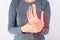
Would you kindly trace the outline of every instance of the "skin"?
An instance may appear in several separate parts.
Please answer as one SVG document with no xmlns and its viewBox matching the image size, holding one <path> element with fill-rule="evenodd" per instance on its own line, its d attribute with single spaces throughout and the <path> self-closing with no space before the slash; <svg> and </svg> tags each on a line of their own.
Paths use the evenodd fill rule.
<svg viewBox="0 0 60 40">
<path fill-rule="evenodd" d="M 44 18 L 43 20 L 44 15 L 44 11 L 41 11 L 41 19 L 38 19 L 36 11 L 36 7 L 33 3 L 31 7 L 30 5 L 29 8 L 27 11 L 27 15 L 28 21 L 25 25 L 21 27 L 22 32 L 23 32 L 36 33 L 41 32 L 42 28 L 43 30 L 44 24 Z"/>
<path fill-rule="evenodd" d="M 29 2 L 30 3 L 35 1 L 37 0 L 24 0 L 25 2 Z"/>
</svg>

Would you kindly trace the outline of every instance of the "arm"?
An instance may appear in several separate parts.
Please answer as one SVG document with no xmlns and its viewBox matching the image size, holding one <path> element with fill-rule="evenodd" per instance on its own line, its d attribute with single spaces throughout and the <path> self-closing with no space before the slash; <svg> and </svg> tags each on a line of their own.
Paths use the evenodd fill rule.
<svg viewBox="0 0 60 40">
<path fill-rule="evenodd" d="M 43 30 L 38 34 L 46 35 L 49 31 L 49 26 L 51 13 L 50 12 L 50 7 L 49 2 L 46 2 L 46 6 L 44 12 L 44 20 L 45 24 L 44 22 L 44 27 Z M 44 4 L 43 3 L 43 5 L 44 5 Z"/>
<path fill-rule="evenodd" d="M 12 1 L 10 5 L 9 12 L 8 24 L 8 31 L 13 34 L 17 33 L 22 34 L 21 29 L 21 27 L 17 26 L 16 23 L 16 15 L 17 17 L 16 12 L 14 5 L 14 1 L 16 0 Z"/>
</svg>

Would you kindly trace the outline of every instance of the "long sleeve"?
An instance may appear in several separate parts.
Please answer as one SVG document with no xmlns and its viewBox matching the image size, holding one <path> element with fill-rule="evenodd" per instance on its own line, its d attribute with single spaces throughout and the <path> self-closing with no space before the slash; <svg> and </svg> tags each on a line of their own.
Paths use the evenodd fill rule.
<svg viewBox="0 0 60 40">
<path fill-rule="evenodd" d="M 20 27 L 16 25 L 17 23 L 16 22 L 16 18 L 17 14 L 14 6 L 15 4 L 14 5 L 15 1 L 14 3 L 15 0 L 14 1 L 12 0 L 11 5 L 10 3 L 9 13 L 8 17 L 9 15 L 8 22 L 8 31 L 13 34 L 17 33 L 22 34 L 21 27 Z"/>
<path fill-rule="evenodd" d="M 51 13 L 50 12 L 50 6 L 48 1 L 44 2 L 43 2 L 42 6 L 46 7 L 44 9 L 44 21 L 45 25 L 44 23 L 44 28 L 42 30 L 39 34 L 45 35 L 48 34 L 49 30 L 49 26 Z"/>
</svg>

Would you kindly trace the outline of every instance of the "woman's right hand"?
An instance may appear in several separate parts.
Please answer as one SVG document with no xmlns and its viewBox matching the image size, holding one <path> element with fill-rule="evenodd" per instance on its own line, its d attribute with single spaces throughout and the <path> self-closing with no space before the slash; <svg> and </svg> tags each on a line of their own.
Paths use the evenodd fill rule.
<svg viewBox="0 0 60 40">
<path fill-rule="evenodd" d="M 21 27 L 22 32 L 24 32 L 35 33 L 39 32 L 38 29 L 39 31 L 38 26 L 37 28 L 35 24 L 32 25 L 28 23 L 26 24 L 25 25 Z"/>
</svg>

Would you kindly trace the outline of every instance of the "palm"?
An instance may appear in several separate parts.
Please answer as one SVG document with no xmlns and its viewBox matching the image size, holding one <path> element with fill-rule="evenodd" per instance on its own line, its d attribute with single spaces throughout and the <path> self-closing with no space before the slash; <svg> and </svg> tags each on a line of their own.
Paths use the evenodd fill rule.
<svg viewBox="0 0 60 40">
<path fill-rule="evenodd" d="M 39 22 L 39 20 L 35 18 L 32 18 L 28 19 L 28 20 L 30 24 L 34 24 L 38 22 Z"/>
</svg>

